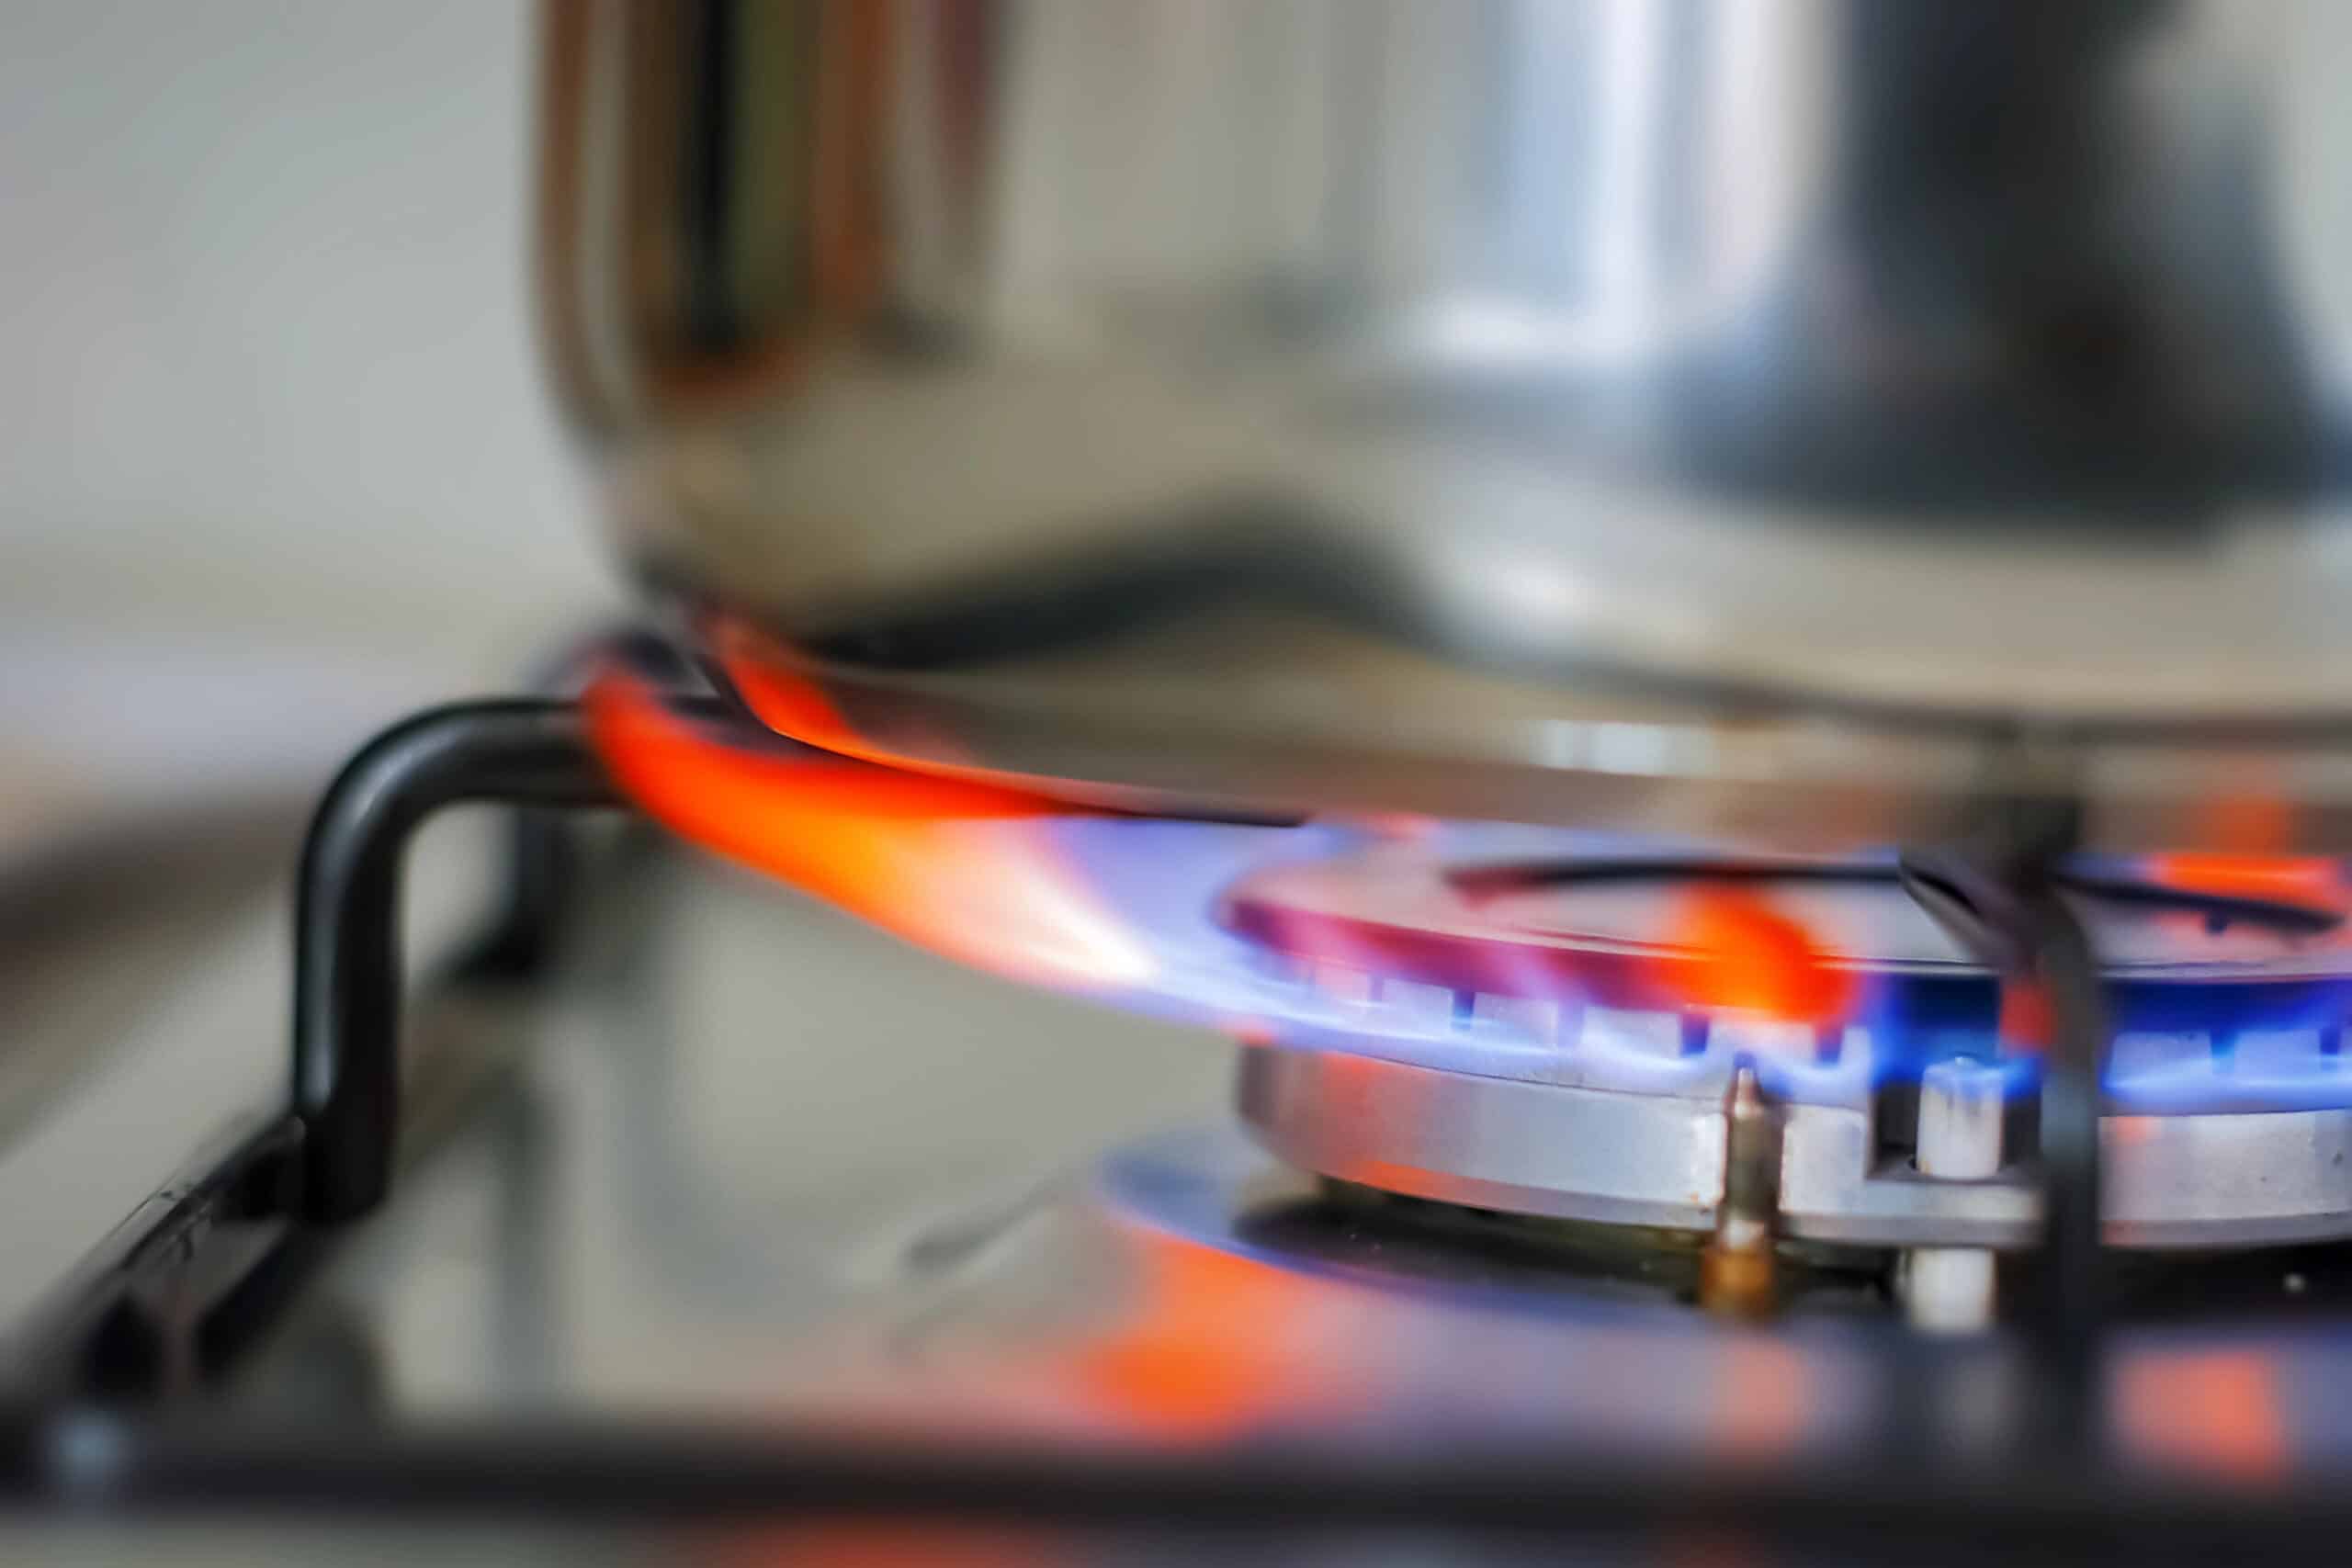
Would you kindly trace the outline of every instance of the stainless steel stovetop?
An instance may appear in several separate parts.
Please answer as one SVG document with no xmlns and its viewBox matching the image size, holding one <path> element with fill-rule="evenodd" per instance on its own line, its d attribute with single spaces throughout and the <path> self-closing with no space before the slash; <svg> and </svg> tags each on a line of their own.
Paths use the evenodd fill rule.
<svg viewBox="0 0 2352 1568">
<path fill-rule="evenodd" d="M 2291 1545 L 2332 1529 L 2332 1477 L 2352 1466 L 2352 1345 L 2336 1322 L 2352 1274 L 2332 1248 L 2120 1264 L 2092 1416 L 2061 1440 L 2043 1434 L 2047 1348 L 2006 1332 L 1941 1342 L 1910 1333 L 1876 1280 L 1824 1258 L 1799 1270 L 1788 1311 L 1768 1326 L 1728 1326 L 1690 1305 L 1689 1249 L 1321 1183 L 1262 1154 L 1233 1111 L 1236 1048 L 1224 1038 L 1053 998 L 925 956 L 752 874 L 655 842 L 633 827 L 603 844 L 560 958 L 536 976 L 429 977 L 408 1018 L 412 1086 L 390 1201 L 349 1227 L 283 1227 L 254 1195 L 273 1182 L 266 1115 L 245 1167 L 211 1148 L 147 1206 L 165 1217 L 130 1250 L 72 1281 L 17 1325 L 18 1483 L 28 1495 L 177 1519 L 185 1507 L 390 1522 L 492 1517 L 571 1555 L 688 1542 L 728 1555 L 873 1547 L 1164 1555 L 1341 1550 L 1574 1540 L 1642 1556 L 1755 1533 L 1826 1560 L 1869 1560 L 1895 1519 L 1927 1560 L 1991 1549 L 2150 1555 L 2233 1540 Z M 232 943 L 237 996 L 271 998 L 282 979 L 266 919 Z M 274 1053 L 275 1019 L 243 1020 Z"/>
<path fill-rule="evenodd" d="M 1608 1235 L 1328 1190 L 1259 1150 L 1231 1111 L 1236 1050 L 1226 1040 L 1044 996 L 943 964 L 733 868 L 668 852 L 633 862 L 604 889 L 578 950 L 541 991 L 450 1002 L 435 1030 L 486 1057 L 403 1169 L 388 1209 L 344 1238 L 226 1384 L 231 1402 L 264 1413 L 298 1401 L 399 1421 L 580 1413 L 831 1423 L 930 1438 L 1078 1437 L 1159 1449 L 1306 1436 L 1351 1448 L 1566 1442 L 1654 1450 L 1663 1461 L 1818 1451 L 1827 1461 L 1881 1430 L 1890 1404 L 1917 1397 L 1939 1450 L 2008 1442 L 2033 1398 L 2031 1363 L 2003 1337 L 1915 1345 L 1900 1362 L 1881 1354 L 1902 1328 L 1872 1281 L 1825 1267 L 1770 1329 L 1728 1330 L 1688 1303 L 1686 1255 L 1609 1243 Z M 2352 1271 L 2321 1249 L 2242 1264 L 2176 1259 L 2130 1281 L 2110 1368 L 2109 1427 L 2122 1454 L 2230 1480 L 2272 1465 L 2352 1465 L 2352 1348 L 2318 1313 Z"/>
<path fill-rule="evenodd" d="M 252 1365 L 238 1396 L 264 1403 L 315 1381 L 322 1366 L 367 1367 L 370 1407 L 422 1416 L 582 1407 L 760 1416 L 803 1404 L 841 1375 L 845 1345 L 905 1315 L 935 1314 L 959 1268 L 1065 1201 L 1095 1155 L 1167 1124 L 1216 1120 L 1229 1077 L 1229 1046 L 1213 1036 L 1125 1017 L 1007 985 L 918 953 L 763 879 L 695 856 L 665 854 L 632 864 L 599 899 L 579 950 L 541 993 L 487 1003 L 473 1023 L 503 1039 L 513 1056 L 400 1179 L 390 1205 L 342 1245 Z M 1098 1304 L 1117 1293 L 1099 1280 L 1082 1294 Z"/>
</svg>

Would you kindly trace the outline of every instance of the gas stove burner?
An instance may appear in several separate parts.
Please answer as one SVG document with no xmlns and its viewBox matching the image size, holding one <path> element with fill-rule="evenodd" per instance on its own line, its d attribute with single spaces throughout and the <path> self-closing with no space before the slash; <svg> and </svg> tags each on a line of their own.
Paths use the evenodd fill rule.
<svg viewBox="0 0 2352 1568">
<path fill-rule="evenodd" d="M 1781 1121 L 1779 1226 L 1790 1237 L 1871 1246 L 2011 1248 L 2034 1245 L 2041 1219 L 2036 1171 L 2039 1061 L 1994 976 L 1964 956 L 1896 880 L 1893 861 L 1736 865 L 1667 857 L 1494 862 L 1432 857 L 1422 845 L 1385 844 L 1348 856 L 1262 868 L 1227 889 L 1219 915 L 1298 987 L 1357 1020 L 1355 1032 L 1247 1052 L 1239 1095 L 1244 1117 L 1271 1150 L 1307 1170 L 1367 1186 L 1493 1210 L 1689 1230 L 1714 1227 L 1725 1174 L 1724 1094 L 1738 1063 L 1751 1063 Z M 2340 1056 L 2342 1010 L 2352 995 L 2352 940 L 2319 889 L 2217 893 L 2174 886 L 2120 863 L 2080 868 L 2069 884 L 2103 963 L 2114 1033 L 2101 1137 L 2108 1240 L 2134 1247 L 2248 1247 L 2352 1234 L 2352 1076 Z"/>
<path fill-rule="evenodd" d="M 1893 862 L 1739 863 L 1663 856 L 1453 865 L 1413 845 L 1385 845 L 1355 855 L 1270 867 L 1238 880 L 1222 898 L 1221 919 L 1302 985 L 1356 1010 L 1362 1051 L 1419 1066 L 1606 1089 L 1720 1095 L 1729 1061 L 1752 1053 L 1774 1092 L 1799 1100 L 1842 1103 L 1946 1058 L 1977 1058 L 2014 1095 L 2036 1079 L 2031 1042 L 2007 1038 L 1999 982 L 1959 950 L 1897 880 Z M 2320 900 L 2180 889 L 2101 866 L 2069 877 L 2100 956 L 2118 1036 L 2106 1089 L 2118 1107 L 2140 1111 L 2267 1111 L 2352 1106 L 2352 1072 L 2339 1071 L 2343 1010 L 2352 1000 L 2352 931 Z"/>
<path fill-rule="evenodd" d="M 1690 860 L 1689 847 L 1507 824 L 1422 824 L 1401 835 L 1340 823 L 1154 819 L 1092 812 L 966 780 L 916 776 L 769 740 L 609 682 L 590 693 L 590 723 L 614 780 L 652 816 L 936 951 L 1026 981 L 1227 1032 L 1248 1043 L 1241 1109 L 1268 1147 L 1306 1170 L 1417 1196 L 1557 1217 L 1700 1230 L 1716 1227 L 1727 1170 L 1725 1103 L 1742 1063 L 1780 1147 L 1776 1223 L 1791 1237 L 1899 1247 L 2014 1247 L 2037 1242 L 2049 1173 L 2038 1168 L 2041 1071 L 2000 984 L 1915 902 L 1893 859 L 1763 865 Z M 2071 861 L 2060 869 L 2100 958 L 2113 1040 L 2106 1078 L 2105 1211 L 2110 1240 L 2133 1247 L 2232 1247 L 2352 1234 L 2352 1075 L 2340 1059 L 2341 1019 L 2352 988 L 2352 938 L 2337 917 L 2332 868 L 2215 892 L 2170 865 Z"/>
</svg>

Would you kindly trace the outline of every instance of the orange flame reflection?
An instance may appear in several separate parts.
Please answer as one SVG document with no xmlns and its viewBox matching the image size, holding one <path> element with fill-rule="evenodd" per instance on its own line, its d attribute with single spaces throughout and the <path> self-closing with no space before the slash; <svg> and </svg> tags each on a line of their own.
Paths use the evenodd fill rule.
<svg viewBox="0 0 2352 1568">
<path fill-rule="evenodd" d="M 907 773 L 842 758 L 769 756 L 713 742 L 665 710 L 643 685 L 625 674 L 610 671 L 594 682 L 584 699 L 593 742 L 617 784 L 650 815 L 689 840 L 782 878 L 920 946 L 1000 974 L 1065 989 L 1099 990 L 1140 985 L 1153 971 L 1149 954 L 1060 859 L 1043 831 L 1043 818 L 1064 807 L 985 784 Z"/>
<path fill-rule="evenodd" d="M 2276 1365 L 2254 1351 L 2224 1351 L 2133 1357 L 2120 1369 L 2117 1393 L 2123 1428 L 2130 1441 L 2153 1459 L 2243 1483 L 2275 1482 L 2289 1468 L 2290 1448 L 2284 1404 Z"/>
<path fill-rule="evenodd" d="M 1674 931 L 1677 952 L 1660 962 L 1657 979 L 1664 989 L 1679 1000 L 1714 1010 L 1747 1013 L 1785 1021 L 1823 1024 L 1849 1013 L 1855 1000 L 1856 976 L 1829 959 L 1802 925 L 1752 893 L 1736 886 L 1719 886 L 1701 889 L 1689 898 Z"/>
</svg>

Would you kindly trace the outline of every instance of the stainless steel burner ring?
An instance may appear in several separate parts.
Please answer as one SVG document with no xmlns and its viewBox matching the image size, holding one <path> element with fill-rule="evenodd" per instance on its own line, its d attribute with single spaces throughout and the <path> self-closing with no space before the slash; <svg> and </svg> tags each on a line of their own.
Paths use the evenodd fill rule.
<svg viewBox="0 0 2352 1568">
<path fill-rule="evenodd" d="M 1241 1051 L 1238 1109 L 1260 1144 L 1283 1161 L 1317 1175 L 1507 1213 L 1711 1232 L 1723 1190 L 1724 1128 L 1721 1099 L 1614 1090 L 1430 1068 L 1343 1051 L 1251 1046 Z M 2101 1122 L 2105 1240 L 2116 1247 L 2157 1249 L 2275 1245 L 2352 1236 L 2352 1110 L 2332 1108 L 2189 1114 L 2108 1114 Z M 2041 1195 L 2030 1166 L 2013 1162 L 1983 1180 L 1931 1180 L 1916 1173 L 1907 1156 L 1881 1153 L 1867 1107 L 1795 1102 L 1785 1106 L 1780 1218 L 1781 1234 L 1800 1239 L 1886 1247 L 1959 1246 L 2012 1250 L 2034 1247 L 2041 1232 Z"/>
</svg>

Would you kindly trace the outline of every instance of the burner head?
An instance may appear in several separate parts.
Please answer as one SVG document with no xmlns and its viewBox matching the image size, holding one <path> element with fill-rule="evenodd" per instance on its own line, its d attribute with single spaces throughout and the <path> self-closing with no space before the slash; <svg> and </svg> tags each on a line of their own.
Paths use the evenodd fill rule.
<svg viewBox="0 0 2352 1568">
<path fill-rule="evenodd" d="M 1999 1064 L 2020 1087 L 2031 1084 L 2037 1045 L 2014 993 L 1963 953 L 1901 885 L 1892 859 L 1826 863 L 1703 861 L 1675 855 L 1516 859 L 1437 858 L 1421 845 L 1390 845 L 1329 860 L 1273 866 L 1240 878 L 1220 901 L 1220 919 L 1299 984 L 1356 1015 L 1375 1054 L 1430 1066 L 1669 1092 L 1720 1093 L 1725 1063 L 1753 1052 L 1780 1094 L 1838 1101 L 1956 1055 Z M 2341 1013 L 2352 993 L 2352 937 L 2327 899 L 2333 886 L 2289 882 L 2224 892 L 2161 880 L 2145 866 L 2090 863 L 2068 878 L 2105 969 L 2117 1039 L 2108 1092 L 2135 1109 L 2278 1109 L 2352 1102 L 2352 1076 L 2337 1072 Z"/>
<path fill-rule="evenodd" d="M 1248 1054 L 1240 1094 L 1244 1116 L 1273 1152 L 1325 1177 L 1477 1208 L 1667 1228 L 1716 1230 L 1728 1172 L 1725 1088 L 1742 1080 L 1765 1086 L 1781 1110 L 1777 1224 L 1804 1240 L 1925 1248 L 1919 1278 L 1942 1278 L 1937 1249 L 2032 1247 L 2041 1224 L 2035 1156 L 2041 1061 L 2030 996 L 1971 960 L 1905 888 L 1894 862 L 1728 863 L 1661 854 L 1544 858 L 1480 856 L 1472 831 L 1452 834 L 1453 855 L 1398 844 L 1252 872 L 1228 889 L 1219 917 L 1323 1010 L 1353 1018 L 1356 1032 Z M 2328 875 L 2219 886 L 2177 866 L 2088 863 L 2068 867 L 2064 882 L 2102 959 L 2113 1032 L 2101 1129 L 2108 1240 L 2120 1246 L 2220 1247 L 2352 1235 L 2352 1078 L 2339 1055 L 2352 953 Z"/>
</svg>

